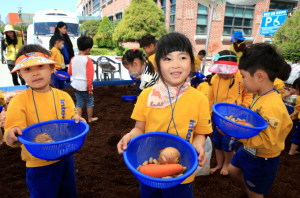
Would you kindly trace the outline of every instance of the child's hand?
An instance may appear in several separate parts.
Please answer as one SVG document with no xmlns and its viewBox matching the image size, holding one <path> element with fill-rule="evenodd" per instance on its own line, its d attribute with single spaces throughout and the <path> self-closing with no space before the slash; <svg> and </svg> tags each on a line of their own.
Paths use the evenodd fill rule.
<svg viewBox="0 0 300 198">
<path fill-rule="evenodd" d="M 89 91 L 88 93 L 89 95 L 93 95 L 93 91 Z"/>
<path fill-rule="evenodd" d="M 5 138 L 8 144 L 11 145 L 15 145 L 18 141 L 17 135 L 18 137 L 18 135 L 22 135 L 22 131 L 21 128 L 17 127 L 14 127 L 10 129 L 7 134 L 6 138 Z"/>
<path fill-rule="evenodd" d="M 138 78 L 137 76 L 135 80 L 137 81 L 141 79 L 141 76 L 138 76 Z"/>
<path fill-rule="evenodd" d="M 224 133 L 216 126 L 217 129 L 220 134 L 224 136 L 228 136 Z M 236 139 L 237 138 L 231 137 L 231 139 L 235 141 Z"/>
<path fill-rule="evenodd" d="M 293 120 L 294 113 L 292 113 L 291 115 L 290 113 L 290 118 Z"/>
<path fill-rule="evenodd" d="M 74 119 L 75 121 L 75 123 L 79 123 L 79 121 L 82 121 L 86 123 L 86 120 L 80 116 L 78 115 L 73 116 L 71 119 Z"/>
<path fill-rule="evenodd" d="M 117 145 L 117 149 L 119 154 L 123 154 L 123 151 L 127 149 L 127 145 L 130 140 L 131 140 L 131 136 L 130 133 L 126 133 L 128 134 L 124 135 Z"/>
<path fill-rule="evenodd" d="M 202 145 L 200 144 L 195 145 L 194 147 L 199 155 L 198 157 L 199 163 L 197 164 L 201 167 L 206 163 L 207 159 L 206 154 L 205 156 L 205 151 Z"/>
</svg>

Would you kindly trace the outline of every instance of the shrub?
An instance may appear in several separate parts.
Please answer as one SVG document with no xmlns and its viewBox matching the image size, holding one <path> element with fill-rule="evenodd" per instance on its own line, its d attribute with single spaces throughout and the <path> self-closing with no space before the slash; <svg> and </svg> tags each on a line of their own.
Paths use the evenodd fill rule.
<svg viewBox="0 0 300 198">
<path fill-rule="evenodd" d="M 92 48 L 90 51 L 90 55 L 108 55 L 108 50 L 106 49 L 102 49 Z"/>
<path fill-rule="evenodd" d="M 100 24 L 100 21 L 94 20 L 88 20 L 90 21 L 85 21 L 80 27 L 81 34 L 83 33 L 81 32 L 85 29 L 86 30 L 88 35 L 94 35 L 96 34 Z"/>
</svg>

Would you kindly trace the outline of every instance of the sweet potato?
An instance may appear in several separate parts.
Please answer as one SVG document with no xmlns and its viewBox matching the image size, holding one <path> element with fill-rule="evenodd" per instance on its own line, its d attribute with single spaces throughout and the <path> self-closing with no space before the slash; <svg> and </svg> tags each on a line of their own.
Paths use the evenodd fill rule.
<svg viewBox="0 0 300 198">
<path fill-rule="evenodd" d="M 139 168 L 139 171 L 144 174 L 152 177 L 159 178 L 163 178 L 163 177 L 175 175 L 181 172 L 183 169 L 182 165 L 178 164 L 162 164 L 164 165 L 158 164 L 147 164 L 149 165 L 144 165 Z"/>
</svg>

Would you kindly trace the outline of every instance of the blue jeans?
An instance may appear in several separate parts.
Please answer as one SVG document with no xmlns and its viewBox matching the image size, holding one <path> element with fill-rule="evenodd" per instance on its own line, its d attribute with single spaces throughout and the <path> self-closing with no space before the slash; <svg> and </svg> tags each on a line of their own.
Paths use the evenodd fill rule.
<svg viewBox="0 0 300 198">
<path fill-rule="evenodd" d="M 74 159 L 73 154 L 53 164 L 46 166 L 41 167 L 27 168 L 26 173 L 26 183 L 30 193 L 30 198 L 64 198 L 69 197 L 76 198 L 77 196 L 75 174 Z"/>
<path fill-rule="evenodd" d="M 58 79 L 54 73 L 52 73 L 51 76 L 51 83 L 58 89 L 62 90 L 64 87 L 64 81 Z"/>
<path fill-rule="evenodd" d="M 94 106 L 94 99 L 93 95 L 88 94 L 88 91 L 79 91 L 75 89 L 74 90 L 76 98 L 76 107 L 83 108 L 84 104 L 84 100 L 86 101 L 87 105 L 87 109 L 89 108 L 93 108 Z"/>
</svg>

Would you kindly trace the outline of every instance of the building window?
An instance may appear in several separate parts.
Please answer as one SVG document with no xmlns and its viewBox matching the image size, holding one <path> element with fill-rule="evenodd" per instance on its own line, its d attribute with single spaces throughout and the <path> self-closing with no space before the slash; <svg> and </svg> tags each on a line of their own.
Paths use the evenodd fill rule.
<svg viewBox="0 0 300 198">
<path fill-rule="evenodd" d="M 169 32 L 174 32 L 175 30 L 175 24 L 176 16 L 175 18 L 176 8 L 176 0 L 170 0 L 170 20 L 169 25 L 170 23 Z"/>
<path fill-rule="evenodd" d="M 94 11 L 98 9 L 100 9 L 100 0 L 94 0 L 93 3 L 93 9 Z"/>
<path fill-rule="evenodd" d="M 246 37 L 250 37 L 252 34 L 253 21 L 254 15 L 255 5 L 238 5 L 227 3 L 226 4 L 224 26 L 223 35 L 226 36 L 230 36 L 235 31 L 242 31 Z"/>
<path fill-rule="evenodd" d="M 91 0 L 89 3 L 89 13 L 93 12 L 92 11 L 91 6 Z"/>
<path fill-rule="evenodd" d="M 110 16 L 108 17 L 111 22 L 113 22 L 113 16 Z"/>
<path fill-rule="evenodd" d="M 157 6 L 157 0 L 154 0 L 154 1 Z"/>
<path fill-rule="evenodd" d="M 121 19 L 122 21 L 122 13 L 116 15 L 116 19 L 120 21 Z"/>
<path fill-rule="evenodd" d="M 197 25 L 196 34 L 206 34 L 207 30 L 207 26 L 208 12 L 208 8 L 205 6 L 201 4 L 198 4 L 197 19 Z"/>
<path fill-rule="evenodd" d="M 106 2 L 106 0 L 102 0 L 102 4 L 105 4 Z"/>
<path fill-rule="evenodd" d="M 85 10 L 85 6 L 83 6 L 83 11 L 82 16 L 85 16 L 86 15 Z"/>
<path fill-rule="evenodd" d="M 166 18 L 166 0 L 161 0 L 161 8 L 163 11 Z"/>
<path fill-rule="evenodd" d="M 291 10 L 296 7 L 296 4 L 291 2 L 280 2 L 271 0 L 270 4 L 269 11 L 284 10 Z"/>
</svg>

